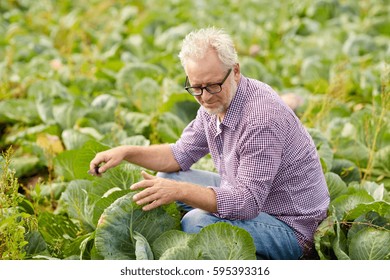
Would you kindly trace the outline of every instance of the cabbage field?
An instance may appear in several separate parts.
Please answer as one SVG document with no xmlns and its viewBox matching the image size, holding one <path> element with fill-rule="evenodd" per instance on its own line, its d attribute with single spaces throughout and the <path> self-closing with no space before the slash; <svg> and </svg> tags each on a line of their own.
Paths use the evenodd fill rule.
<svg viewBox="0 0 390 280">
<path fill-rule="evenodd" d="M 172 204 L 145 213 L 133 201 L 129 186 L 141 179 L 141 168 L 125 163 L 110 170 L 100 178 L 88 175 L 89 163 L 97 152 L 119 145 L 147 145 L 176 142 L 186 124 L 195 116 L 199 104 L 184 90 L 185 74 L 177 57 L 183 37 L 194 29 L 211 26 L 221 27 L 231 34 L 238 50 L 242 74 L 270 84 L 295 111 L 315 141 L 331 196 L 328 217 L 319 226 L 315 236 L 316 259 L 327 260 L 371 259 L 390 260 L 390 3 L 386 0 L 284 0 L 219 0 L 215 1 L 149 0 L 140 1 L 122 0 L 0 0 L 0 260 L 47 259 L 256 259 L 253 242 L 250 235 L 242 229 L 221 223 L 204 228 L 199 234 L 189 235 L 180 230 L 180 211 Z M 193 167 L 214 171 L 212 160 L 207 156 Z"/>
</svg>

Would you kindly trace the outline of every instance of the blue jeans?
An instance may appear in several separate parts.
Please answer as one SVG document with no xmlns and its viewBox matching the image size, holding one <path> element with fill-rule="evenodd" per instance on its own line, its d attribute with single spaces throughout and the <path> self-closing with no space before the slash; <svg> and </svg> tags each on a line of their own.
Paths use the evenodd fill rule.
<svg viewBox="0 0 390 280">
<path fill-rule="evenodd" d="M 217 217 L 201 209 L 195 209 L 178 201 L 179 206 L 183 208 L 187 213 L 183 217 L 181 222 L 183 231 L 190 233 L 197 233 L 205 226 L 219 222 L 225 222 L 244 229 L 250 233 L 254 240 L 258 259 L 275 259 L 279 260 L 298 259 L 302 256 L 302 250 L 296 238 L 293 230 L 285 223 L 266 213 L 262 212 L 255 218 L 250 220 L 230 220 Z M 178 181 L 184 181 L 204 186 L 220 186 L 220 178 L 218 174 L 206 171 L 196 170 L 184 171 L 172 173 L 158 173 L 157 176 Z"/>
</svg>

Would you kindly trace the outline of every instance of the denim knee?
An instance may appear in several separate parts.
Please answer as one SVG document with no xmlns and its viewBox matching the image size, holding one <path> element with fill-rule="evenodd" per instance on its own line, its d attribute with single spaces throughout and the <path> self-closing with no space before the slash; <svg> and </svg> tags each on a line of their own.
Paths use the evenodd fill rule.
<svg viewBox="0 0 390 280">
<path fill-rule="evenodd" d="M 159 177 L 163 178 L 170 179 L 174 176 L 173 173 L 159 172 L 157 172 L 156 176 Z"/>
<path fill-rule="evenodd" d="M 218 219 L 214 216 L 212 215 L 208 212 L 198 209 L 194 209 L 185 214 L 181 221 L 182 229 L 184 232 L 191 233 L 197 233 L 204 227 L 211 224 L 215 223 Z"/>
</svg>

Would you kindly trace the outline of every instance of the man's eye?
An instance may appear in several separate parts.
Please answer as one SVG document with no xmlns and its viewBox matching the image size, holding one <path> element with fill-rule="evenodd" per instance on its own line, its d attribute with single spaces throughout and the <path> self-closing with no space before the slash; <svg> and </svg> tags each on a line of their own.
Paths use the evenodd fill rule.
<svg viewBox="0 0 390 280">
<path fill-rule="evenodd" d="M 206 87 L 211 90 L 219 89 L 219 85 L 217 84 L 213 84 Z"/>
</svg>

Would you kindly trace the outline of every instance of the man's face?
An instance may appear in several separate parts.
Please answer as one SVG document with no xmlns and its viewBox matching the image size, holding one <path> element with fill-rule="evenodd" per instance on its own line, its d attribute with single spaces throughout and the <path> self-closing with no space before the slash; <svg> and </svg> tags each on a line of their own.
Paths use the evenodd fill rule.
<svg viewBox="0 0 390 280">
<path fill-rule="evenodd" d="M 204 87 L 212 84 L 221 83 L 228 73 L 228 72 L 219 59 L 215 51 L 211 50 L 206 53 L 204 58 L 197 60 L 192 60 L 187 63 L 186 67 L 186 71 L 190 85 L 193 87 Z M 203 94 L 195 97 L 199 104 L 204 107 L 206 111 L 210 114 L 218 115 L 222 119 L 226 112 L 235 94 L 239 77 L 239 69 L 235 65 L 223 84 L 221 92 L 213 94 L 209 93 L 206 89 L 203 89 Z"/>
</svg>

